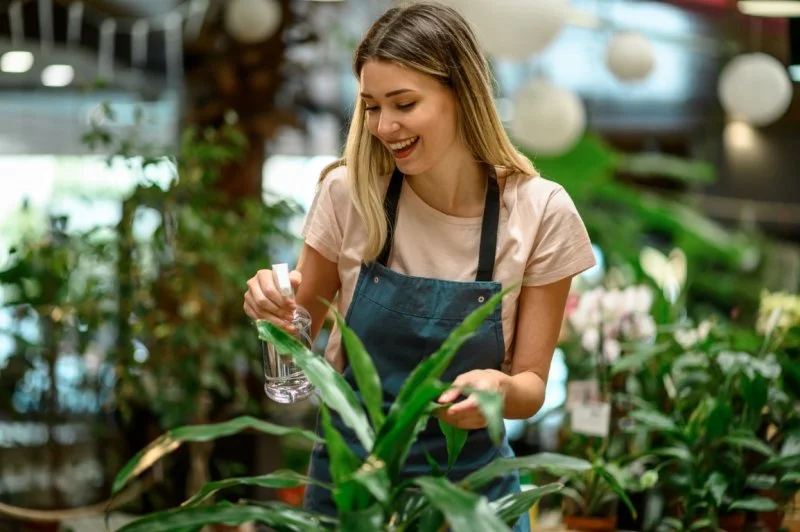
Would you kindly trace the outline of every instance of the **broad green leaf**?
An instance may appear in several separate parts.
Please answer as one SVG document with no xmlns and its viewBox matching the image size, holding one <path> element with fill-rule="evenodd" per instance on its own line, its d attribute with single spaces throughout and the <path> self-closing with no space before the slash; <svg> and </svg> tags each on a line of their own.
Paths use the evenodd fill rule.
<svg viewBox="0 0 800 532">
<path fill-rule="evenodd" d="M 417 526 L 410 530 L 414 530 L 417 532 L 439 532 L 442 530 L 445 523 L 445 515 L 435 507 L 430 505 L 428 505 L 421 513 L 419 516 Z"/>
<path fill-rule="evenodd" d="M 663 527 L 668 527 L 673 530 L 678 531 L 684 530 L 683 525 L 679 519 L 672 517 L 665 517 L 661 519 L 660 525 Z"/>
<path fill-rule="evenodd" d="M 504 399 L 503 395 L 497 392 L 465 388 L 464 392 L 476 398 L 480 410 L 487 422 L 487 429 L 491 438 L 495 445 L 500 445 L 502 441 L 505 429 L 503 420 L 504 418 Z"/>
<path fill-rule="evenodd" d="M 778 507 L 777 503 L 773 500 L 769 498 L 761 496 L 752 497 L 738 500 L 732 503 L 729 507 L 730 510 L 741 510 L 757 512 L 767 512 L 776 510 Z"/>
<path fill-rule="evenodd" d="M 384 530 L 386 526 L 383 510 L 380 504 L 374 504 L 363 510 L 345 512 L 340 515 L 340 530 L 347 531 L 377 531 Z"/>
<path fill-rule="evenodd" d="M 490 503 L 492 510 L 507 524 L 511 526 L 519 517 L 529 511 L 532 506 L 543 497 L 558 492 L 565 487 L 559 483 L 552 483 L 542 486 L 533 488 L 523 491 L 506 495 Z"/>
<path fill-rule="evenodd" d="M 309 477 L 290 470 L 280 470 L 269 474 L 260 476 L 231 478 L 207 483 L 194 495 L 183 503 L 182 506 L 194 506 L 205 500 L 220 490 L 243 485 L 277 489 L 278 488 L 290 488 L 313 483 L 330 490 L 331 486 L 316 481 Z"/>
<path fill-rule="evenodd" d="M 676 431 L 677 427 L 672 419 L 665 415 L 655 411 L 643 410 L 636 410 L 629 413 L 628 416 L 638 422 L 646 428 L 651 430 L 662 431 Z"/>
<path fill-rule="evenodd" d="M 717 506 L 722 504 L 723 497 L 727 489 L 729 484 L 726 478 L 720 472 L 713 472 L 706 482 L 706 488 L 711 494 Z"/>
<path fill-rule="evenodd" d="M 800 472 L 791 472 L 782 476 L 780 480 L 781 483 L 800 483 Z"/>
<path fill-rule="evenodd" d="M 260 339 L 273 344 L 279 351 L 290 354 L 297 365 L 301 368 L 308 379 L 319 391 L 325 404 L 339 414 L 345 424 L 354 431 L 359 441 L 367 450 L 372 449 L 374 441 L 374 433 L 365 413 L 353 390 L 341 374 L 334 369 L 324 358 L 315 354 L 295 338 L 281 328 L 263 320 L 258 320 L 257 327 Z"/>
<path fill-rule="evenodd" d="M 800 453 L 786 456 L 775 456 L 758 465 L 756 469 L 769 470 L 773 468 L 780 468 L 786 470 L 800 470 Z"/>
<path fill-rule="evenodd" d="M 387 417 L 381 431 L 376 438 L 373 454 L 386 463 L 390 478 L 396 478 L 417 434 L 424 427 L 432 408 L 432 402 L 436 399 L 447 389 L 447 385 L 438 382 L 427 382 L 419 387 L 416 393 L 408 402 L 402 410 L 392 410 Z"/>
<path fill-rule="evenodd" d="M 348 363 L 352 369 L 354 378 L 370 417 L 375 431 L 379 431 L 384 421 L 383 404 L 383 394 L 379 375 L 371 357 L 354 331 L 347 326 L 343 317 L 337 312 L 333 306 L 328 305 L 333 312 L 338 325 L 347 354 Z"/>
<path fill-rule="evenodd" d="M 775 451 L 767 444 L 754 436 L 737 436 L 728 436 L 721 439 L 722 442 L 737 448 L 745 448 L 759 453 L 767 457 L 775 457 Z"/>
<path fill-rule="evenodd" d="M 393 497 L 392 508 L 395 513 L 395 521 L 399 530 L 409 530 L 411 524 L 424 509 L 428 507 L 427 500 L 419 488 L 415 486 L 411 486 L 404 488 L 398 488 Z"/>
<path fill-rule="evenodd" d="M 449 527 L 460 532 L 497 532 L 510 530 L 502 520 L 492 511 L 486 498 L 460 488 L 441 477 L 420 477 L 413 481 L 420 486 L 428 499 L 429 503 L 444 514 Z"/>
<path fill-rule="evenodd" d="M 678 446 L 668 446 L 670 447 L 657 448 L 648 453 L 648 454 L 656 456 L 661 456 L 678 459 L 679 460 L 691 464 L 694 458 L 690 451 L 687 448 Z"/>
<path fill-rule="evenodd" d="M 124 465 L 115 477 L 112 488 L 112 493 L 117 493 L 126 486 L 129 482 L 162 458 L 178 449 L 184 442 L 205 442 L 232 435 L 248 429 L 252 429 L 264 433 L 279 436 L 296 435 L 315 442 L 323 441 L 315 434 L 308 431 L 274 424 L 248 416 L 242 416 L 222 423 L 179 427 L 165 433 L 139 452 Z"/>
<path fill-rule="evenodd" d="M 746 481 L 746 485 L 749 487 L 760 490 L 766 490 L 770 489 L 774 487 L 778 480 L 776 476 L 770 475 L 766 475 L 752 474 L 747 476 Z"/>
<path fill-rule="evenodd" d="M 172 532 L 177 529 L 215 524 L 237 525 L 247 522 L 256 522 L 281 529 L 314 532 L 323 528 L 323 523 L 330 521 L 322 516 L 286 505 L 275 505 L 271 507 L 252 505 L 237 505 L 220 504 L 185 507 L 181 507 L 151 514 L 124 525 L 119 532 Z"/>
<path fill-rule="evenodd" d="M 352 510 L 363 497 L 363 488 L 360 484 L 347 482 L 361 465 L 360 461 L 353 451 L 347 444 L 338 430 L 333 426 L 328 407 L 324 403 L 320 407 L 320 421 L 325 439 L 330 461 L 329 466 L 332 480 L 335 487 L 332 497 L 338 509 L 343 512 Z"/>
<path fill-rule="evenodd" d="M 690 532 L 692 530 L 705 531 L 714 529 L 714 524 L 712 520 L 707 518 L 703 518 L 693 522 L 689 528 Z"/>
<path fill-rule="evenodd" d="M 454 427 L 438 419 L 439 428 L 445 436 L 448 455 L 448 471 L 452 469 L 466 442 L 468 435 L 468 431 Z"/>
<path fill-rule="evenodd" d="M 728 402 L 720 400 L 714 400 L 712 407 L 707 420 L 707 432 L 706 436 L 708 441 L 713 441 L 729 432 L 733 416 L 733 410 Z"/>
<path fill-rule="evenodd" d="M 648 361 L 664 351 L 668 346 L 668 344 L 660 344 L 658 345 L 637 347 L 636 351 L 632 353 L 626 354 L 613 363 L 610 369 L 612 375 L 627 371 L 634 370 L 647 363 Z"/>
<path fill-rule="evenodd" d="M 544 452 L 533 455 L 511 458 L 497 458 L 485 466 L 464 478 L 459 484 L 463 487 L 474 491 L 489 483 L 499 476 L 518 470 L 544 470 L 560 474 L 570 474 L 588 471 L 592 468 L 592 464 L 585 460 L 555 453 Z"/>
<path fill-rule="evenodd" d="M 389 504 L 391 493 L 391 483 L 387 472 L 385 463 L 370 455 L 364 463 L 353 475 L 353 479 L 365 487 L 375 498 L 380 503 L 385 506 Z"/>
<path fill-rule="evenodd" d="M 634 507 L 625 490 L 617 478 L 601 465 L 594 468 L 595 472 L 607 482 L 613 491 L 626 505 L 634 518 L 638 515 L 635 507 Z"/>
<path fill-rule="evenodd" d="M 416 394 L 418 389 L 425 383 L 440 378 L 449 365 L 459 349 L 474 333 L 502 301 L 503 297 L 517 286 L 516 284 L 506 288 L 491 298 L 473 312 L 458 325 L 454 329 L 436 352 L 416 367 L 409 376 L 398 394 L 397 398 L 390 410 L 402 410 L 407 402 Z"/>
</svg>

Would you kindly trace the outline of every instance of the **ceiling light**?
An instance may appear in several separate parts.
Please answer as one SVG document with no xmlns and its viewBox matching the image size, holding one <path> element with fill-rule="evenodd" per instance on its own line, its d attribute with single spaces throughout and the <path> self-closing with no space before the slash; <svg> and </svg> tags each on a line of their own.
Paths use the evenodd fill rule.
<svg viewBox="0 0 800 532">
<path fill-rule="evenodd" d="M 43 70 L 41 78 L 44 85 L 50 87 L 63 87 L 68 85 L 74 80 L 74 71 L 73 67 L 69 65 L 56 64 L 54 65 L 50 65 Z"/>
<path fill-rule="evenodd" d="M 738 8 L 741 13 L 752 16 L 769 17 L 777 17 L 781 18 L 788 17 L 800 17 L 800 1 L 794 0 L 740 0 L 738 3 Z"/>
<path fill-rule="evenodd" d="M 0 57 L 0 70 L 7 73 L 23 73 L 29 71 L 33 65 L 34 57 L 32 53 L 27 51 L 9 51 Z"/>
</svg>

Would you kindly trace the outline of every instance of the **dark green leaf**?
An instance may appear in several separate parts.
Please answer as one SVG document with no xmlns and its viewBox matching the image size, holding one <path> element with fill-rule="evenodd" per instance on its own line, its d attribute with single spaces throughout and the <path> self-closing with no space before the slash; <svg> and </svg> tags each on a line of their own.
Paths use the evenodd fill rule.
<svg viewBox="0 0 800 532">
<path fill-rule="evenodd" d="M 587 471 L 592 468 L 592 464 L 585 460 L 555 453 L 544 452 L 533 455 L 513 458 L 498 458 L 480 469 L 469 475 L 460 482 L 461 486 L 473 491 L 477 490 L 502 475 L 519 470 L 544 470 L 560 474 L 573 474 Z"/>
<path fill-rule="evenodd" d="M 385 529 L 385 521 L 383 509 L 379 504 L 374 504 L 363 510 L 345 512 L 340 515 L 341 530 L 346 531 L 377 531 Z"/>
<path fill-rule="evenodd" d="M 337 429 L 333 426 L 328 407 L 323 403 L 320 407 L 320 421 L 326 441 L 326 446 L 330 459 L 330 469 L 331 477 L 336 488 L 332 496 L 339 510 L 343 512 L 351 510 L 355 507 L 357 501 L 363 496 L 358 492 L 363 491 L 363 487 L 359 484 L 347 482 L 361 465 L 360 461 L 353 451 L 347 444 Z"/>
<path fill-rule="evenodd" d="M 121 528 L 119 532 L 172 532 L 177 529 L 215 524 L 238 525 L 247 522 L 256 522 L 283 529 L 313 532 L 322 529 L 323 523 L 322 516 L 286 505 L 269 507 L 252 505 L 237 505 L 220 504 L 176 508 L 151 514 L 131 522 Z"/>
<path fill-rule="evenodd" d="M 563 484 L 556 483 L 552 483 L 543 486 L 531 488 L 521 492 L 508 494 L 489 504 L 492 509 L 506 524 L 511 526 L 519 517 L 529 511 L 532 506 L 543 497 L 558 492 L 564 488 Z"/>
<path fill-rule="evenodd" d="M 651 359 L 665 350 L 669 346 L 666 344 L 660 344 L 658 345 L 637 347 L 636 351 L 632 353 L 626 354 L 613 363 L 610 369 L 612 375 L 627 371 L 634 370 L 645 364 Z"/>
<path fill-rule="evenodd" d="M 743 374 L 741 377 L 741 391 L 746 404 L 751 412 L 760 413 L 767 403 L 769 386 L 767 380 L 760 375 L 755 374 L 752 379 Z"/>
<path fill-rule="evenodd" d="M 774 500 L 761 496 L 750 497 L 752 498 L 741 499 L 734 502 L 729 506 L 729 510 L 741 510 L 757 512 L 767 512 L 775 510 L 779 507 Z"/>
<path fill-rule="evenodd" d="M 679 519 L 672 517 L 665 517 L 661 519 L 660 526 L 668 528 L 672 530 L 679 531 L 684 529 L 683 525 Z"/>
<path fill-rule="evenodd" d="M 800 472 L 791 472 L 782 476 L 780 480 L 781 483 L 800 483 Z"/>
<path fill-rule="evenodd" d="M 271 343 L 281 352 L 290 354 L 297 365 L 301 368 L 308 379 L 319 391 L 325 404 L 339 414 L 345 424 L 354 431 L 361 444 L 368 450 L 372 449 L 374 441 L 374 433 L 369 423 L 366 415 L 353 390 L 341 374 L 337 371 L 322 357 L 315 354 L 295 338 L 279 327 L 260 319 L 257 323 L 258 334 L 261 340 Z"/>
<path fill-rule="evenodd" d="M 207 483 L 194 495 L 189 499 L 183 503 L 183 506 L 194 506 L 205 500 L 218 491 L 229 488 L 243 485 L 277 489 L 278 488 L 290 488 L 313 483 L 331 490 L 331 486 L 316 481 L 305 475 L 289 470 L 280 470 L 269 474 L 260 476 L 231 478 Z"/>
<path fill-rule="evenodd" d="M 703 518 L 693 522 L 689 528 L 689 530 L 696 530 L 701 531 L 714 530 L 714 524 L 712 520 L 707 518 Z"/>
<path fill-rule="evenodd" d="M 352 329 L 347 326 L 344 319 L 332 306 L 328 305 L 333 312 L 341 333 L 343 342 L 346 349 L 348 362 L 352 370 L 358 389 L 362 396 L 375 431 L 379 431 L 384 421 L 383 406 L 383 394 L 379 375 L 371 357 L 358 337 Z"/>
<path fill-rule="evenodd" d="M 694 458 L 690 451 L 686 447 L 670 446 L 669 447 L 657 448 L 649 453 L 655 456 L 661 456 L 673 458 L 686 463 L 692 463 Z"/>
<path fill-rule="evenodd" d="M 421 477 L 414 480 L 422 489 L 431 505 L 435 507 L 445 515 L 449 527 L 460 532 L 484 532 L 488 531 L 497 532 L 510 530 L 500 518 L 493 513 L 486 498 L 462 489 L 441 477 Z"/>
<path fill-rule="evenodd" d="M 445 515 L 434 506 L 429 505 L 420 513 L 417 527 L 410 529 L 416 532 L 437 532 L 441 531 L 445 523 Z"/>
<path fill-rule="evenodd" d="M 637 512 L 626 492 L 624 488 L 620 483 L 618 479 L 602 466 L 598 466 L 594 468 L 595 472 L 607 482 L 613 491 L 626 505 L 634 518 L 637 516 Z"/>
<path fill-rule="evenodd" d="M 729 403 L 725 401 L 718 401 L 714 400 L 707 422 L 707 439 L 712 441 L 717 439 L 729 431 L 733 417 L 733 411 Z"/>
<path fill-rule="evenodd" d="M 706 482 L 706 488 L 711 494 L 717 506 L 722 504 L 723 497 L 727 489 L 729 484 L 724 475 L 718 472 L 713 472 Z"/>
<path fill-rule="evenodd" d="M 759 453 L 767 457 L 775 457 L 775 451 L 767 444 L 754 436 L 737 436 L 728 436 L 721 439 L 722 442 L 737 448 L 742 447 Z"/>
<path fill-rule="evenodd" d="M 362 466 L 353 474 L 353 479 L 365 487 L 373 496 L 377 501 L 383 505 L 388 505 L 390 501 L 391 489 L 391 483 L 384 463 L 373 456 L 369 456 Z"/>
<path fill-rule="evenodd" d="M 647 429 L 659 431 L 676 431 L 677 427 L 672 419 L 665 415 L 655 411 L 641 410 L 636 410 L 629 413 L 628 416 L 638 422 Z"/>
<path fill-rule="evenodd" d="M 475 310 L 452 331 L 439 349 L 432 355 L 416 367 L 406 381 L 398 394 L 397 399 L 392 406 L 391 410 L 402 410 L 423 384 L 440 378 L 449 365 L 459 349 L 474 333 L 502 301 L 503 297 L 517 286 L 516 284 L 506 288 L 491 298 Z"/>
<path fill-rule="evenodd" d="M 222 423 L 179 427 L 162 435 L 134 456 L 120 469 L 113 482 L 112 493 L 117 493 L 133 479 L 166 455 L 176 451 L 184 442 L 205 442 L 228 436 L 249 429 L 277 436 L 295 435 L 317 442 L 322 441 L 319 437 L 309 431 L 277 425 L 248 416 L 242 416 Z"/>
<path fill-rule="evenodd" d="M 438 422 L 440 428 L 445 437 L 446 441 L 448 456 L 448 471 L 451 470 L 462 450 L 464 445 L 466 442 L 468 434 L 467 430 L 457 428 L 444 422 L 440 419 Z"/>
<path fill-rule="evenodd" d="M 504 418 L 504 399 L 503 395 L 497 392 L 484 390 L 478 390 L 466 387 L 462 389 L 462 393 L 474 396 L 478 403 L 479 408 L 483 416 L 487 421 L 487 429 L 494 444 L 499 446 L 501 444 L 505 429 L 503 420 Z"/>
<path fill-rule="evenodd" d="M 767 490 L 773 488 L 777 482 L 778 479 L 772 475 L 764 475 L 752 474 L 747 476 L 746 481 L 746 485 L 749 487 L 760 490 Z"/>
</svg>

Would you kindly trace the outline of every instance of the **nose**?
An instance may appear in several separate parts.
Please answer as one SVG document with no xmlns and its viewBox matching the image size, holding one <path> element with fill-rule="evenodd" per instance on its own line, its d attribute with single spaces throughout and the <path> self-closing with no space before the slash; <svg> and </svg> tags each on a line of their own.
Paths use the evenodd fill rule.
<svg viewBox="0 0 800 532">
<path fill-rule="evenodd" d="M 390 113 L 381 113 L 379 119 L 377 128 L 377 132 L 380 137 L 387 137 L 399 129 L 399 125 Z"/>
</svg>

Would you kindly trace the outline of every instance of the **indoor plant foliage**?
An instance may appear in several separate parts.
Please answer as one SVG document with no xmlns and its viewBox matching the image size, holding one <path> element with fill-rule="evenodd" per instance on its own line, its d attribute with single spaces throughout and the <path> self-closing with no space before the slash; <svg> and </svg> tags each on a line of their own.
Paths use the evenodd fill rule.
<svg viewBox="0 0 800 532">
<path fill-rule="evenodd" d="M 143 471 L 185 441 L 208 440 L 246 428 L 282 435 L 292 432 L 327 446 L 331 459 L 332 485 L 325 485 L 332 493 L 340 518 L 334 519 L 279 503 L 242 501 L 237 504 L 202 504 L 218 489 L 244 484 L 275 487 L 315 482 L 304 475 L 279 471 L 264 476 L 230 479 L 208 484 L 179 508 L 145 516 L 125 527 L 125 531 L 157 531 L 216 523 L 235 524 L 247 521 L 259 521 L 279 530 L 315 530 L 327 525 L 343 530 L 409 530 L 436 531 L 447 523 L 455 529 L 467 531 L 506 530 L 541 497 L 562 489 L 559 483 L 551 483 L 490 502 L 475 492 L 499 475 L 518 469 L 554 469 L 574 473 L 591 470 L 592 465 L 587 461 L 550 453 L 544 453 L 511 459 L 499 458 L 458 482 L 452 482 L 444 475 L 436 474 L 401 482 L 400 473 L 406 456 L 416 436 L 439 405 L 435 401 L 448 386 L 439 379 L 460 347 L 503 298 L 503 292 L 486 302 L 456 327 L 446 341 L 410 375 L 392 407 L 387 412 L 383 410 L 381 384 L 370 357 L 355 334 L 337 313 L 338 320 L 358 388 L 363 397 L 363 405 L 341 375 L 321 357 L 314 354 L 284 331 L 264 321 L 257 322 L 259 336 L 292 356 L 318 390 L 322 402 L 320 418 L 324 440 L 311 433 L 242 417 L 220 425 L 185 427 L 166 434 L 142 451 L 124 467 L 117 477 L 114 488 L 117 492 Z M 478 394 L 479 404 L 490 423 L 489 432 L 497 442 L 502 438 L 502 399 L 497 393 L 468 391 Z M 332 409 L 351 428 L 369 452 L 363 461 L 351 451 L 331 422 Z M 451 461 L 455 460 L 465 441 L 466 432 L 442 424 Z"/>
</svg>

